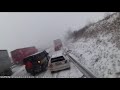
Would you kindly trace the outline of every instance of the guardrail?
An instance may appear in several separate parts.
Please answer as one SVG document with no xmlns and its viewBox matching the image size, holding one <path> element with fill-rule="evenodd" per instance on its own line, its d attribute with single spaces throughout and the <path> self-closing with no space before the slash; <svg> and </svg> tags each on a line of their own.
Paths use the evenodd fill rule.
<svg viewBox="0 0 120 90">
<path fill-rule="evenodd" d="M 92 74 L 92 73 L 79 63 L 72 57 L 67 53 L 67 55 L 73 62 L 74 63 L 77 65 L 78 69 L 80 69 L 81 72 L 88 78 L 98 78 L 96 76 Z"/>
</svg>

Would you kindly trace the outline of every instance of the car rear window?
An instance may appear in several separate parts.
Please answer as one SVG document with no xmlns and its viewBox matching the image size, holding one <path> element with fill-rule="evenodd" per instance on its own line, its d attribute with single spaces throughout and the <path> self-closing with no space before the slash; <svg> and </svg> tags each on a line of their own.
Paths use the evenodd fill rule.
<svg viewBox="0 0 120 90">
<path fill-rule="evenodd" d="M 66 59 L 62 56 L 59 57 L 53 58 L 51 59 L 51 63 L 59 61 L 62 61 Z"/>
</svg>

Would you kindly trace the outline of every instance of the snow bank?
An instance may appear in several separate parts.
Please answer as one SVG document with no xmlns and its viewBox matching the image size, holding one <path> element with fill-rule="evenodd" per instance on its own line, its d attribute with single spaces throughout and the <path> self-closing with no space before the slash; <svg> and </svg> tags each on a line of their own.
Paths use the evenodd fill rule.
<svg viewBox="0 0 120 90">
<path fill-rule="evenodd" d="M 72 42 L 66 47 L 71 50 L 73 51 L 71 53 L 78 57 L 80 61 L 80 63 L 91 70 L 96 76 L 100 77 L 109 78 L 113 78 L 120 77 L 120 50 L 116 47 L 116 43 L 112 43 L 111 40 L 112 38 L 112 41 L 115 34 L 113 34 L 114 30 L 115 29 L 116 31 L 120 31 L 120 26 L 114 27 L 114 28 L 111 26 L 110 25 L 114 23 L 117 18 L 119 14 L 115 14 L 108 19 L 98 22 L 90 27 L 91 28 L 87 29 L 84 35 L 88 36 L 87 35 L 91 32 L 97 31 L 98 29 L 102 31 L 101 33 L 92 33 L 98 35 L 94 38 L 81 38 L 77 41 L 73 43 Z M 106 34 L 107 29 L 112 30 L 113 30 L 113 32 L 110 32 Z M 105 26 L 106 25 L 108 26 Z"/>
<path fill-rule="evenodd" d="M 114 46 L 114 45 L 109 42 L 105 42 L 105 40 L 103 39 L 101 39 L 101 43 L 99 40 L 96 39 L 89 39 L 86 44 L 86 42 L 83 42 L 80 40 L 77 42 L 73 44 L 72 44 L 71 48 L 72 47 L 71 49 L 73 54 L 80 58 L 79 61 L 80 59 L 80 63 L 81 63 L 85 66 L 89 68 L 93 73 L 100 77 L 111 77 L 115 74 L 119 72 L 120 72 L 120 68 L 118 64 L 116 63 L 120 62 L 119 57 L 120 59 L 120 51 L 115 47 Z M 99 43 L 97 46 L 96 43 L 98 43 L 98 40 L 99 42 Z"/>
</svg>

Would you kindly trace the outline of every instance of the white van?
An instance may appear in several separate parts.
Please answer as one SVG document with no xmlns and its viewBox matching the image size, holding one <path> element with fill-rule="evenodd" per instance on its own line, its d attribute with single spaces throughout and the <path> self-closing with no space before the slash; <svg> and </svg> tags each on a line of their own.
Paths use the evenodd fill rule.
<svg viewBox="0 0 120 90">
<path fill-rule="evenodd" d="M 49 61 L 49 65 L 48 63 L 49 67 L 49 69 L 51 72 L 52 74 L 52 72 L 61 70 L 66 69 L 70 69 L 70 63 L 68 59 L 65 59 L 67 58 L 63 55 L 63 51 L 56 51 L 55 54 L 54 53 Z"/>
</svg>

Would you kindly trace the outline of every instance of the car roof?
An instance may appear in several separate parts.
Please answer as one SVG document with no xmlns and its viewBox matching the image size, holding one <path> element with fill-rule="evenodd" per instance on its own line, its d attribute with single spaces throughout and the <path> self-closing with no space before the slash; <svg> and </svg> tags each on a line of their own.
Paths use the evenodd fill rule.
<svg viewBox="0 0 120 90">
<path fill-rule="evenodd" d="M 61 50 L 59 51 L 55 51 L 52 56 L 51 58 L 60 57 L 58 56 L 63 56 L 63 51 Z"/>
</svg>

